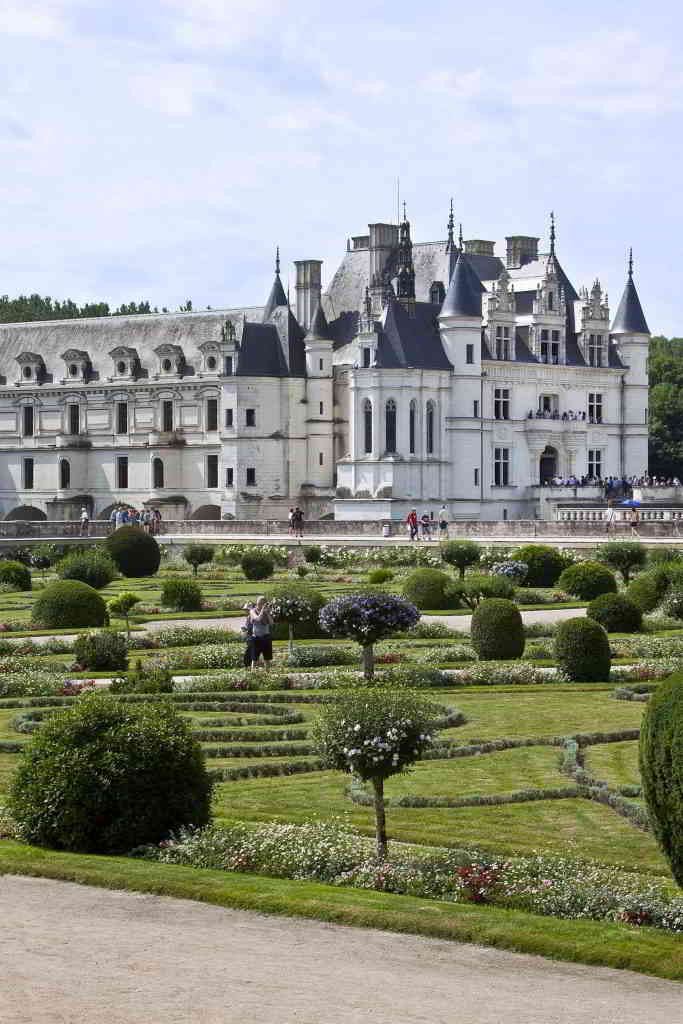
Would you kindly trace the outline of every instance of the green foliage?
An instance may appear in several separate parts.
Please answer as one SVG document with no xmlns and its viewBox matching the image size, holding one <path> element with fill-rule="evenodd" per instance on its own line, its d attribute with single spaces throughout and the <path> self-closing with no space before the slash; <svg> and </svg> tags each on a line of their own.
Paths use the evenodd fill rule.
<svg viewBox="0 0 683 1024">
<path fill-rule="evenodd" d="M 13 779 L 9 807 L 25 842 L 51 848 L 103 854 L 123 854 L 142 844 L 157 843 L 182 826 L 203 826 L 209 821 L 211 786 L 200 745 L 192 738 L 188 724 L 178 716 L 170 704 L 126 704 L 102 694 L 82 697 L 74 708 L 50 718 L 29 742 Z"/>
<path fill-rule="evenodd" d="M 129 618 L 131 610 L 142 600 L 140 596 L 132 592 L 127 591 L 120 594 L 108 602 L 108 607 L 110 614 L 116 617 L 121 617 L 125 619 L 129 642 L 130 640 L 130 625 Z"/>
<path fill-rule="evenodd" d="M 160 548 L 154 537 L 137 526 L 122 526 L 115 530 L 106 540 L 106 547 L 121 573 L 127 577 L 144 577 L 154 575 L 158 570 L 161 558 Z"/>
<path fill-rule="evenodd" d="M 104 630 L 96 633 L 92 632 L 78 635 L 74 643 L 74 654 L 76 662 L 86 668 L 97 670 L 111 669 L 118 670 L 126 670 L 128 666 L 128 644 L 124 635 L 113 630 Z"/>
<path fill-rule="evenodd" d="M 137 658 L 134 669 L 130 670 L 127 677 L 113 680 L 109 688 L 109 692 L 115 694 L 135 694 L 156 695 L 173 693 L 174 687 L 172 673 L 168 667 L 161 665 L 143 666 L 142 660 Z"/>
<path fill-rule="evenodd" d="M 61 301 L 34 293 L 28 296 L 22 295 L 11 299 L 6 295 L 0 297 L 0 323 L 11 323 L 58 320 L 74 319 L 86 317 L 100 317 L 112 315 L 124 315 L 151 313 L 149 301 L 132 302 L 122 305 L 112 314 L 107 302 L 86 303 L 81 306 L 69 299 Z"/>
<path fill-rule="evenodd" d="M 626 592 L 628 598 L 644 613 L 652 612 L 659 605 L 665 594 L 668 586 L 666 575 L 656 570 L 640 573 L 629 585 Z"/>
<path fill-rule="evenodd" d="M 512 659 L 522 657 L 525 645 L 525 637 L 522 619 L 518 607 L 511 600 L 497 599 L 485 599 L 474 610 L 471 622 L 471 642 L 481 661 Z"/>
<path fill-rule="evenodd" d="M 663 602 L 663 610 L 666 615 L 678 620 L 683 620 L 683 588 L 679 585 L 673 585 L 667 593 Z"/>
<path fill-rule="evenodd" d="M 669 476 L 680 475 L 680 468 L 683 461 L 683 338 L 652 337 L 649 346 L 649 396 L 648 401 L 649 461 L 650 471 L 655 474 Z"/>
<path fill-rule="evenodd" d="M 456 540 L 447 542 L 441 546 L 441 557 L 444 562 L 458 568 L 462 580 L 465 576 L 465 571 L 468 567 L 479 563 L 482 551 L 480 545 L 472 541 L 466 540 Z"/>
<path fill-rule="evenodd" d="M 528 567 L 528 573 L 524 582 L 526 587 L 553 587 L 563 571 L 570 563 L 569 557 L 553 547 L 546 545 L 525 545 L 514 551 L 510 557 L 510 560 L 524 562 Z"/>
<path fill-rule="evenodd" d="M 27 566 L 18 561 L 6 560 L 2 559 L 0 562 L 0 583 L 7 584 L 20 591 L 30 591 L 32 587 L 31 580 L 31 574 Z"/>
<path fill-rule="evenodd" d="M 200 565 L 209 563 L 213 560 L 214 554 L 214 547 L 210 545 L 192 544 L 183 549 L 183 557 L 186 562 L 192 566 L 195 576 Z"/>
<path fill-rule="evenodd" d="M 44 628 L 98 627 L 108 625 L 108 614 L 105 602 L 95 589 L 77 580 L 65 580 L 50 584 L 41 591 L 33 606 L 32 622 Z"/>
<path fill-rule="evenodd" d="M 559 667 L 572 681 L 583 682 L 603 682 L 609 680 L 611 664 L 610 646 L 607 634 L 603 627 L 593 619 L 578 617 L 562 621 L 558 626 L 555 638 L 555 656 Z"/>
<path fill-rule="evenodd" d="M 604 544 L 597 550 L 597 560 L 605 564 L 615 572 L 619 572 L 625 584 L 629 583 L 632 570 L 644 567 L 647 561 L 647 549 L 642 543 L 635 541 L 612 541 Z"/>
<path fill-rule="evenodd" d="M 115 577 L 117 573 L 117 567 L 110 555 L 104 548 L 99 546 L 90 548 L 80 552 L 69 554 L 57 564 L 56 570 L 59 578 L 78 580 L 96 589 L 100 589 L 108 585 Z"/>
<path fill-rule="evenodd" d="M 642 609 L 625 595 L 610 593 L 604 593 L 591 601 L 587 608 L 587 616 L 599 623 L 608 632 L 622 632 L 631 633 L 640 631 L 642 627 Z"/>
<path fill-rule="evenodd" d="M 268 555 L 256 551 L 246 553 L 241 557 L 240 565 L 246 579 L 256 581 L 266 579 L 273 575 L 274 569 L 274 563 L 272 558 Z"/>
<path fill-rule="evenodd" d="M 164 580 L 161 593 L 161 603 L 165 606 L 173 608 L 179 611 L 196 611 L 202 609 L 202 594 L 200 585 L 194 580 L 190 578 L 169 578 Z"/>
<path fill-rule="evenodd" d="M 515 592 L 514 582 L 504 576 L 477 574 L 472 574 L 464 579 L 450 580 L 445 589 L 446 607 L 455 607 L 462 604 L 474 610 L 482 600 L 497 598 L 506 600 L 512 598 Z"/>
<path fill-rule="evenodd" d="M 316 545 L 308 545 L 303 547 L 303 553 L 305 561 L 311 564 L 316 564 L 320 562 L 322 555 L 322 550 L 320 546 Z"/>
<path fill-rule="evenodd" d="M 670 563 L 681 562 L 683 559 L 683 549 L 677 547 L 660 546 L 648 550 L 648 564 L 653 567 L 658 566 L 663 563 Z"/>
<path fill-rule="evenodd" d="M 655 836 L 668 860 L 675 879 L 683 888 L 683 674 L 679 672 L 662 683 L 647 704 L 641 727 L 639 759 L 643 793 Z"/>
<path fill-rule="evenodd" d="M 354 649 L 327 645 L 312 646 L 299 646 L 290 652 L 287 658 L 287 666 L 301 668 L 313 668 L 340 665 L 359 665 L 358 649 Z"/>
<path fill-rule="evenodd" d="M 601 594 L 617 592 L 617 583 L 613 573 L 604 566 L 595 562 L 586 561 L 570 566 L 563 571 L 559 579 L 559 588 L 582 600 L 590 601 Z"/>
<path fill-rule="evenodd" d="M 320 610 L 326 604 L 326 599 L 319 591 L 304 583 L 295 582 L 271 585 L 265 595 L 270 605 L 273 616 L 277 622 L 295 626 L 295 635 L 307 635 L 312 628 L 317 633 L 319 629 L 318 618 Z"/>
<path fill-rule="evenodd" d="M 299 577 L 303 579 L 309 574 L 310 570 L 307 565 L 300 565 L 296 567 L 296 573 Z"/>
<path fill-rule="evenodd" d="M 405 580 L 403 586 L 403 593 L 405 597 L 419 608 L 436 609 L 449 607 L 446 595 L 446 588 L 452 581 L 450 576 L 439 570 L 431 568 L 423 568 L 413 571 Z"/>
<path fill-rule="evenodd" d="M 368 575 L 368 581 L 372 584 L 380 584 L 391 581 L 394 577 L 393 571 L 387 568 L 378 568 L 371 571 Z"/>
</svg>

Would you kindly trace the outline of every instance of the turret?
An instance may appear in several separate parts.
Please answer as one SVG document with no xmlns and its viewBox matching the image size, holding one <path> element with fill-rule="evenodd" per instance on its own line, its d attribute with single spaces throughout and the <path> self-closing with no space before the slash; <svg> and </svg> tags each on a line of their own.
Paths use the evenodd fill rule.
<svg viewBox="0 0 683 1024">
<path fill-rule="evenodd" d="M 281 282 L 280 275 L 280 257 L 279 246 L 276 250 L 275 273 L 275 279 L 268 299 L 265 306 L 262 319 L 264 323 L 269 320 L 276 308 L 283 306 L 288 306 L 288 300 Z"/>
<path fill-rule="evenodd" d="M 481 365 L 482 287 L 466 256 L 462 252 L 458 257 L 445 300 L 439 314 L 439 326 L 445 351 L 456 372 L 479 377 Z"/>
<path fill-rule="evenodd" d="M 396 297 L 408 314 L 414 317 L 415 309 L 415 273 L 412 256 L 412 243 L 410 235 L 410 225 L 407 220 L 404 202 L 404 217 L 400 227 L 400 236 L 399 240 Z"/>
<path fill-rule="evenodd" d="M 616 342 L 620 359 L 626 369 L 623 376 L 622 403 L 622 472 L 628 476 L 642 474 L 646 469 L 648 462 L 648 371 L 647 367 L 650 333 L 633 279 L 633 258 L 631 249 L 629 253 L 627 282 L 611 330 L 612 338 Z"/>
<path fill-rule="evenodd" d="M 307 450 L 307 481 L 317 487 L 331 487 L 334 472 L 333 455 L 333 378 L 332 361 L 333 341 L 323 309 L 320 302 L 314 311 L 310 328 L 305 339 L 307 381 L 306 386 L 307 411 L 306 416 Z"/>
</svg>

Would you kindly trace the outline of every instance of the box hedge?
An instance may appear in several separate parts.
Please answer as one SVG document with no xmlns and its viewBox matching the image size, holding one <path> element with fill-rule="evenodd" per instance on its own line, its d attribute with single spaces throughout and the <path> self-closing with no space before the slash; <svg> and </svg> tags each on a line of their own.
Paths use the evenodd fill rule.
<svg viewBox="0 0 683 1024">
<path fill-rule="evenodd" d="M 483 600 L 473 612 L 470 630 L 472 644 L 480 660 L 502 660 L 518 658 L 523 654 L 525 645 L 524 627 L 519 609 L 513 601 L 495 598 Z"/>
<path fill-rule="evenodd" d="M 95 589 L 84 583 L 76 580 L 65 580 L 50 584 L 41 591 L 33 606 L 32 621 L 42 627 L 59 629 L 63 628 L 96 627 L 108 625 L 108 614 L 105 602 Z"/>
<path fill-rule="evenodd" d="M 565 620 L 558 625 L 554 643 L 555 657 L 559 667 L 572 681 L 583 682 L 608 682 L 611 666 L 611 659 L 609 641 L 605 629 L 597 622 L 590 618 L 577 617 Z"/>
</svg>

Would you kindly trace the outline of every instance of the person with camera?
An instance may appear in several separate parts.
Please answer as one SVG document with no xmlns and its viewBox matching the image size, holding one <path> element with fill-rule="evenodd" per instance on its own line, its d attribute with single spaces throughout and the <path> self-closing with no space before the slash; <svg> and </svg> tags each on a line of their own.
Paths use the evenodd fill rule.
<svg viewBox="0 0 683 1024">
<path fill-rule="evenodd" d="M 272 660 L 272 627 L 274 623 L 266 597 L 260 596 L 249 612 L 249 619 L 252 630 L 252 661 L 251 666 L 252 670 L 256 668 L 260 658 L 263 658 L 264 666 L 267 671 Z"/>
</svg>

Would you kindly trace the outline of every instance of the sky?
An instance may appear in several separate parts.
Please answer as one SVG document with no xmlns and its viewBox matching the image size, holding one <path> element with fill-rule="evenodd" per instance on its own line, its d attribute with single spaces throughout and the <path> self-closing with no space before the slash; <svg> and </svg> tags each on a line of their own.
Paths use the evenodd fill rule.
<svg viewBox="0 0 683 1024">
<path fill-rule="evenodd" d="M 190 297 L 195 308 L 263 305 L 272 283 L 275 245 L 281 248 L 285 286 L 296 259 L 323 258 L 324 281 L 330 280 L 351 235 L 366 233 L 368 222 L 396 219 L 397 178 L 416 242 L 445 238 L 450 197 L 466 238 L 494 239 L 502 256 L 506 234 L 547 235 L 550 210 L 556 215 L 559 260 L 577 288 L 600 277 L 614 312 L 624 286 L 628 248 L 633 245 L 636 283 L 652 333 L 683 335 L 681 254 L 683 137 L 683 69 L 679 57 L 683 16 L 679 4 L 573 0 L 572 5 L 354 0 L 334 5 L 304 0 L 0 0 L 2 35 L 0 70 L 0 185 L 4 235 L 0 251 L 0 295 L 36 292 L 79 302 L 143 300 L 173 309 Z"/>
</svg>

